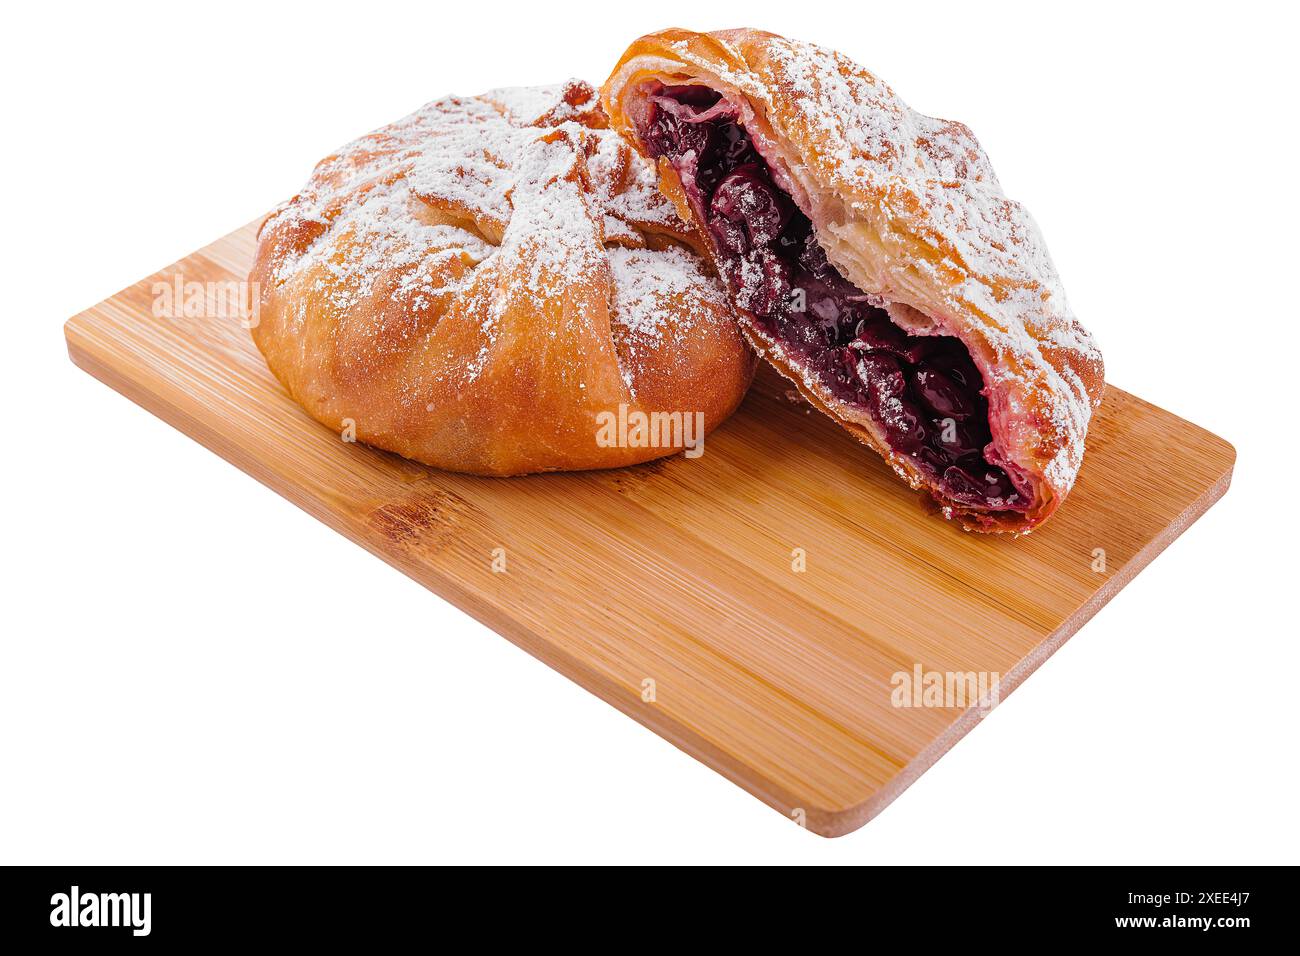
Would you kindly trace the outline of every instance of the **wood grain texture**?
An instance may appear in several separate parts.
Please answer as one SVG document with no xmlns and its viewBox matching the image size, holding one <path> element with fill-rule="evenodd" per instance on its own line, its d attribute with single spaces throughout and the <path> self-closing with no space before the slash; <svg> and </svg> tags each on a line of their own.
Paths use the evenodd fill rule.
<svg viewBox="0 0 1300 956">
<path fill-rule="evenodd" d="M 678 457 L 623 470 L 494 479 L 444 473 L 350 442 L 314 423 L 282 391 L 236 318 L 154 318 L 152 282 L 243 280 L 253 255 L 253 223 L 68 321 L 65 329 L 70 356 L 79 366 L 771 805 L 825 836 L 845 834 L 869 820 L 983 717 L 980 707 L 898 708 L 891 701 L 893 674 L 915 671 L 1000 673 L 1002 699 L 1227 489 L 1235 454 L 1224 440 L 1118 389 L 1110 389 L 1092 429 L 1082 474 L 1068 502 L 1047 526 L 1023 540 L 967 534 L 927 512 L 881 462 L 828 420 L 791 399 L 778 376 L 762 373 L 738 414 L 709 436 L 700 459 Z M 507 573 L 491 570 L 496 547 L 506 552 Z M 795 548 L 806 551 L 806 571 L 791 570 Z M 1096 548 L 1105 549 L 1106 571 L 1093 570 Z M 654 701 L 642 700 L 645 680 L 654 681 Z"/>
</svg>

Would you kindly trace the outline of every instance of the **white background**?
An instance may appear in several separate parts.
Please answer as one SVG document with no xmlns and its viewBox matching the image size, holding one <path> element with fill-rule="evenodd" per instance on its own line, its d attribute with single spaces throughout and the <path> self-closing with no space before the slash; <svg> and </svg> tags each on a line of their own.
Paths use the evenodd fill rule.
<svg viewBox="0 0 1300 956">
<path fill-rule="evenodd" d="M 5 12 L 2 256 L 5 277 L 3 615 L 0 655 L 0 863 L 258 862 L 1297 862 L 1296 423 L 1297 31 L 1278 6 L 1089 5 L 1058 14 L 1054 5 L 774 3 L 397 4 L 355 3 L 98 6 L 18 5 Z M 1104 347 L 1110 381 L 1227 437 L 1240 452 L 1233 489 L 1004 704 L 864 830 L 832 842 L 807 833 L 68 363 L 62 320 L 257 216 L 297 189 L 316 160 L 343 142 L 443 94 L 580 76 L 599 83 L 630 40 L 671 23 L 703 29 L 747 24 L 838 47 L 891 82 L 916 109 L 968 122 L 991 154 L 1007 192 L 1030 206 L 1048 238 L 1076 310 Z"/>
</svg>

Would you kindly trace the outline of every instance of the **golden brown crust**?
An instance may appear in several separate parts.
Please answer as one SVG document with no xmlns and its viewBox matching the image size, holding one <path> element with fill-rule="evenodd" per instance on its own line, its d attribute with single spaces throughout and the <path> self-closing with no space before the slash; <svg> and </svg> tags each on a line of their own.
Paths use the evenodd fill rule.
<svg viewBox="0 0 1300 956">
<path fill-rule="evenodd" d="M 656 190 L 653 170 L 611 130 L 590 86 L 574 81 L 557 87 L 499 90 L 480 97 L 448 97 L 349 145 L 320 163 L 304 190 L 270 216 L 261 228 L 252 278 L 261 290 L 254 339 L 276 376 L 312 416 L 333 429 L 353 428 L 357 439 L 437 467 L 488 475 L 621 466 L 672 454 L 683 442 L 623 448 L 600 439 L 600 413 L 701 412 L 706 432 L 730 415 L 748 387 L 756 360 L 737 330 L 725 293 L 705 261 L 687 248 L 697 240 Z"/>
<path fill-rule="evenodd" d="M 1081 462 L 1088 421 L 1105 387 L 1100 353 L 1072 314 L 1042 238 L 1025 209 L 1004 197 L 988 159 L 966 126 L 915 114 L 882 81 L 837 53 L 758 31 L 741 29 L 702 34 L 672 29 L 641 38 L 627 50 L 601 92 L 611 123 L 645 152 L 637 133 L 649 110 L 649 99 L 662 85 L 699 84 L 717 90 L 733 105 L 778 182 L 810 218 L 830 261 L 858 287 L 889 302 L 892 316 L 962 339 L 984 375 L 998 463 L 1030 487 L 1034 502 L 1027 512 L 988 511 L 948 502 L 909 457 L 891 452 L 877 424 L 861 409 L 839 400 L 741 309 L 741 323 L 751 343 L 821 409 L 884 457 L 913 487 L 926 488 L 945 506 L 945 513 L 974 530 L 1026 532 L 1046 519 L 1067 495 Z M 691 213 L 672 165 L 660 160 L 661 187 L 685 219 Z"/>
</svg>

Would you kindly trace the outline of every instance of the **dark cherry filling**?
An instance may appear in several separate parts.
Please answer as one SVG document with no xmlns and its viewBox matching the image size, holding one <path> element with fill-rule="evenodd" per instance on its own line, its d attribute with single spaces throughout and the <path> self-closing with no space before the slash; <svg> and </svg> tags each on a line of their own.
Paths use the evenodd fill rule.
<svg viewBox="0 0 1300 956">
<path fill-rule="evenodd" d="M 806 216 L 774 182 L 767 165 L 717 92 L 698 86 L 665 87 L 655 96 L 643 137 L 652 155 L 667 157 L 677 170 L 695 213 L 706 224 L 720 254 L 721 269 L 739 306 L 753 313 L 763 330 L 797 352 L 839 399 L 864 407 L 881 426 L 892 449 L 909 455 L 955 502 L 992 510 L 1021 510 L 1028 505 L 1006 472 L 985 459 L 991 440 L 982 376 L 959 339 L 947 336 L 914 336 L 893 323 L 878 298 L 865 295 L 829 264 Z"/>
</svg>

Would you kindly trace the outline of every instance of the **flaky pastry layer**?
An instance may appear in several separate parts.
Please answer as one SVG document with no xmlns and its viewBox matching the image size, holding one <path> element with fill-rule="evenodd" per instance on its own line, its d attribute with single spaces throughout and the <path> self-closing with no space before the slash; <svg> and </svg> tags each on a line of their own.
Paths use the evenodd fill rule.
<svg viewBox="0 0 1300 956">
<path fill-rule="evenodd" d="M 809 218 L 829 261 L 859 289 L 883 302 L 894 322 L 910 333 L 959 337 L 983 375 L 993 442 L 985 457 L 1006 471 L 1029 499 L 1026 507 L 1005 511 L 971 507 L 948 498 L 910 456 L 891 450 L 878 423 L 862 408 L 841 400 L 776 337 L 767 333 L 741 308 L 741 325 L 759 353 L 794 382 L 807 399 L 881 454 L 909 484 L 935 494 L 947 514 L 972 530 L 1027 532 L 1051 515 L 1069 492 L 1082 462 L 1088 423 L 1105 390 L 1103 363 L 1096 346 L 1072 314 L 1041 234 L 1025 208 L 1005 197 L 984 151 L 964 124 L 917 115 L 880 79 L 836 52 L 755 30 L 739 29 L 706 34 L 668 29 L 639 39 L 625 53 L 601 91 L 610 122 L 648 156 L 643 134 L 655 95 L 665 87 L 701 85 L 720 93 L 770 168 L 774 180 Z M 684 219 L 695 219 L 674 166 L 660 158 L 661 187 Z M 705 224 L 697 223 L 706 246 L 717 255 Z"/>
</svg>

